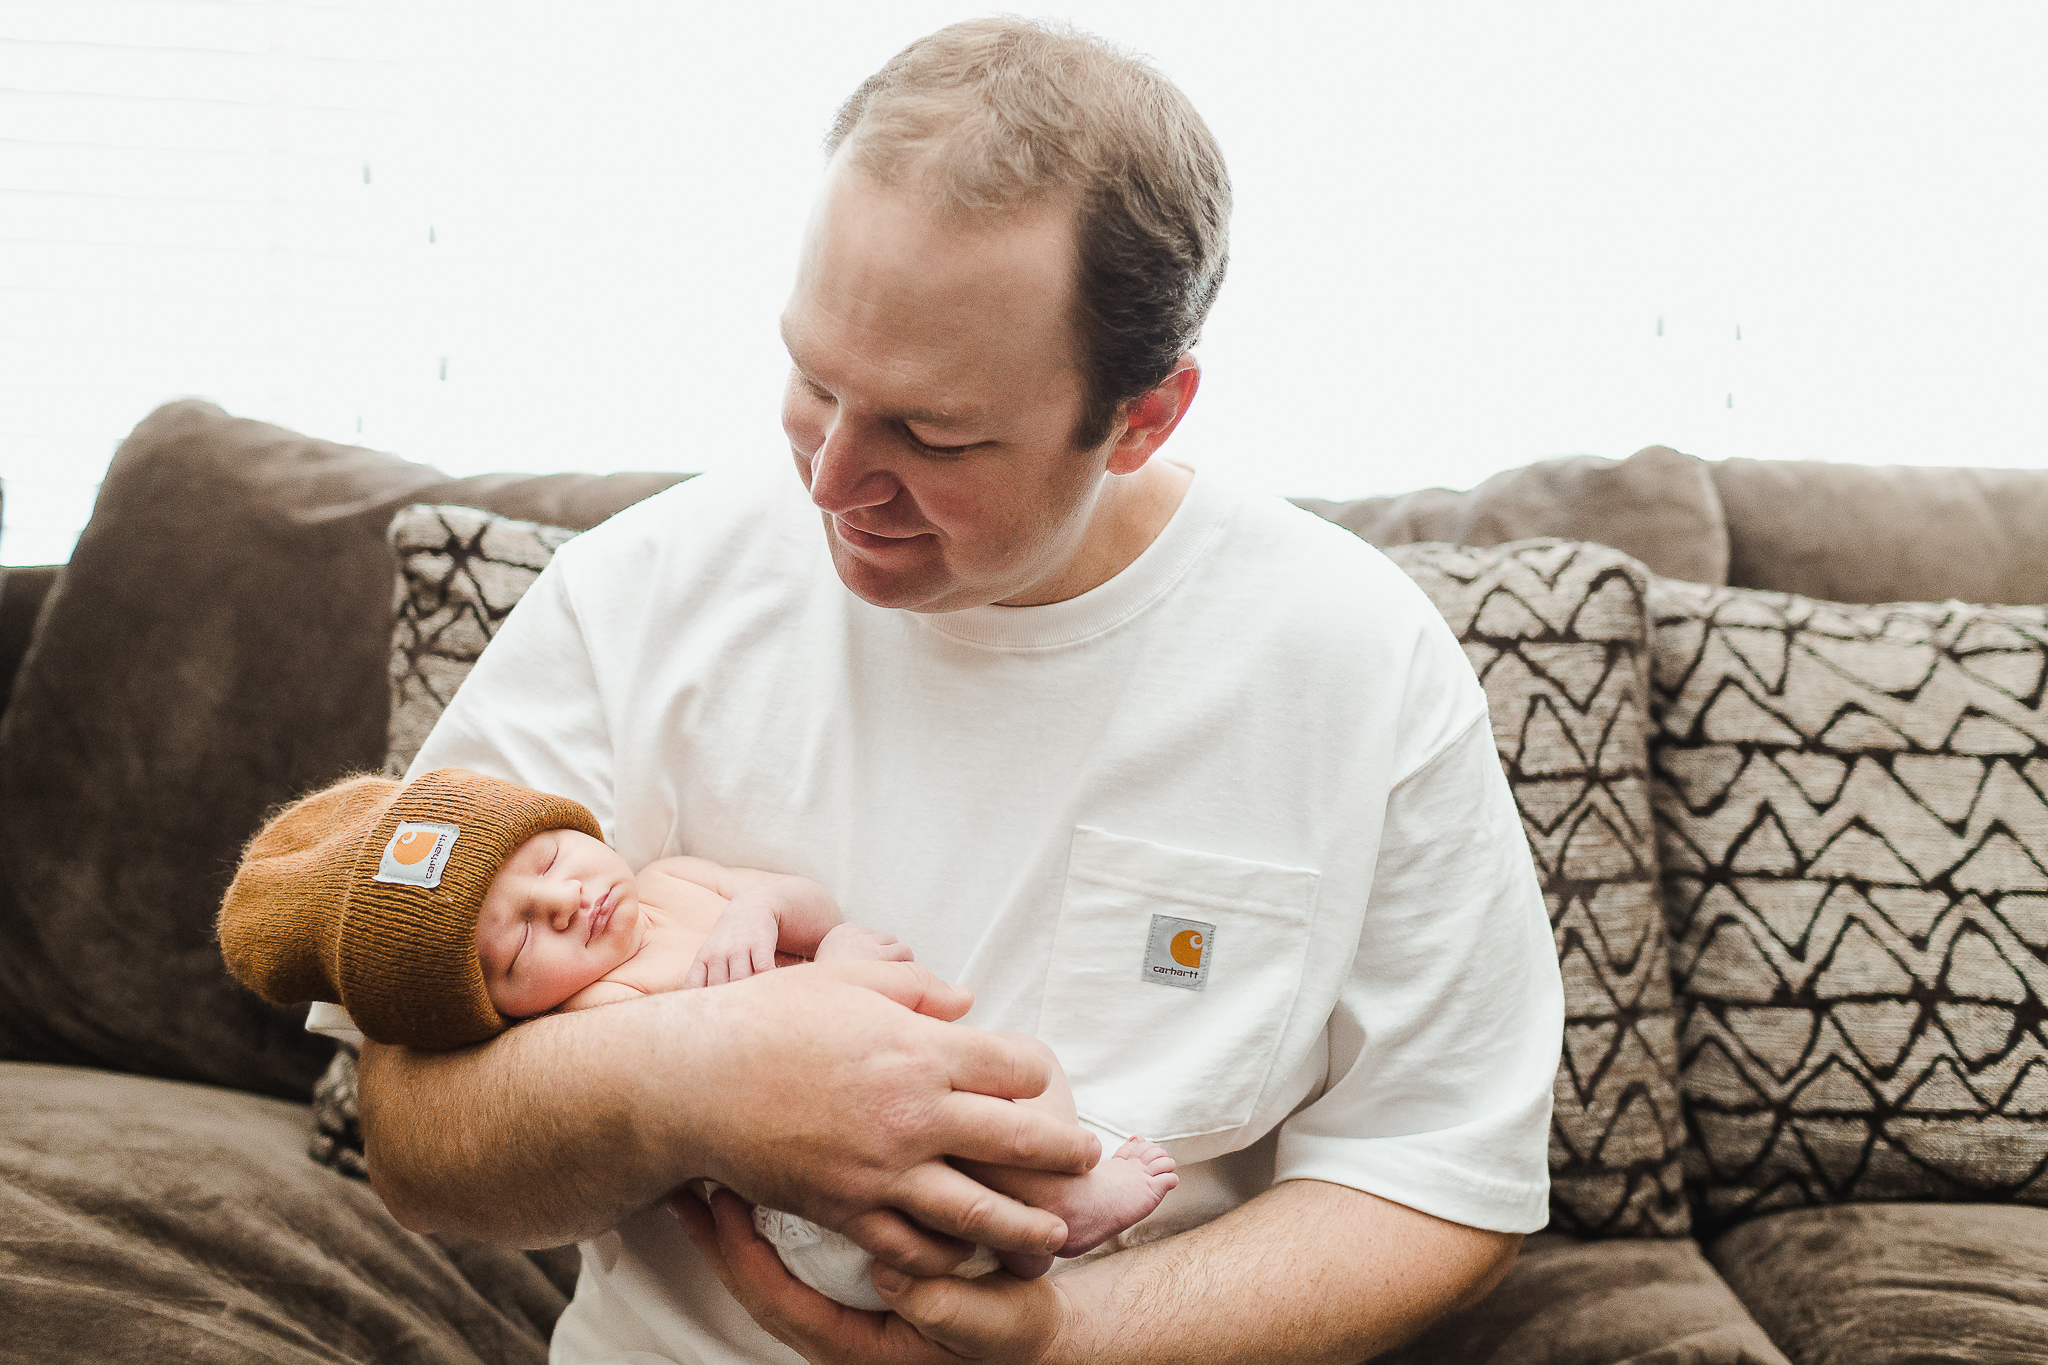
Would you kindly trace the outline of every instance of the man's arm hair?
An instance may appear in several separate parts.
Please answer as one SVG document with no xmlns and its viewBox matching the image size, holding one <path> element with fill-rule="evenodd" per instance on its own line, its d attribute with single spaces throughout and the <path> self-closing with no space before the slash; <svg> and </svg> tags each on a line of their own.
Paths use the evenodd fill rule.
<svg viewBox="0 0 2048 1365">
<path fill-rule="evenodd" d="M 720 1191 L 708 1207 L 689 1197 L 675 1201 L 679 1220 L 726 1286 L 760 1324 L 809 1360 L 878 1361 L 1029 1360 L 1042 1365 L 1261 1365 L 1281 1360 L 1309 1365 L 1351 1365 L 1409 1340 L 1446 1313 L 1476 1304 L 1508 1273 L 1522 1238 L 1447 1222 L 1345 1186 L 1300 1178 L 1284 1182 L 1204 1227 L 1090 1262 L 1051 1279 L 908 1277 L 877 1268 L 873 1280 L 896 1317 L 879 1320 L 835 1304 L 794 1278 L 754 1227 L 742 1203 Z"/>
<path fill-rule="evenodd" d="M 1075 1292 L 1108 1312 L 1093 1318 L 1109 1337 L 1068 1358 L 1109 1364 L 1175 1360 L 1174 1341 L 1203 1341 L 1202 1359 L 1221 1365 L 1279 1360 L 1353 1365 L 1411 1339 L 1448 1312 L 1471 1306 L 1492 1290 L 1512 1265 L 1523 1238 L 1449 1222 L 1349 1187 L 1313 1180 L 1283 1182 L 1229 1214 L 1187 1234 L 1099 1262 L 1100 1284 L 1075 1283 Z"/>
<path fill-rule="evenodd" d="M 525 1022 L 483 1045 L 449 1052 L 423 1051 L 365 1041 L 360 1059 L 359 1098 L 372 1185 L 398 1222 L 417 1232 L 447 1232 L 530 1248 L 558 1245 L 591 1237 L 657 1199 L 672 1186 L 664 1147 L 688 1144 L 687 1131 L 663 1132 L 663 1117 L 681 1119 L 685 1105 L 651 1103 L 643 1081 L 658 1067 L 687 1087 L 687 1058 L 650 1059 L 649 1046 L 690 1031 L 690 996 L 667 995 Z M 605 1154 L 596 1161 L 571 1156 L 579 1150 Z M 646 1027 L 657 1011 L 666 1027 Z"/>
<path fill-rule="evenodd" d="M 1411 1339 L 1447 1313 L 1474 1305 L 1497 1285 L 1511 1267 L 1523 1238 L 1448 1222 L 1352 1188 L 1313 1180 L 1290 1180 L 1274 1187 L 1232 1212 L 1188 1233 L 1105 1258 L 1059 1278 L 1077 1307 L 1074 1339 L 1057 1342 L 1048 1359 L 1106 1365 L 1151 1365 L 1193 1359 L 1224 1365 L 1275 1361 L 1353 1365 Z"/>
</svg>

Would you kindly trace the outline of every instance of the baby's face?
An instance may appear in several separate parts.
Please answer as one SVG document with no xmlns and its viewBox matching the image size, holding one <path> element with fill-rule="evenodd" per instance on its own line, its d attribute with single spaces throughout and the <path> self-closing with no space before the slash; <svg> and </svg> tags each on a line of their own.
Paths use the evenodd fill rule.
<svg viewBox="0 0 2048 1365">
<path fill-rule="evenodd" d="M 626 862 L 604 842 L 573 830 L 552 830 L 534 836 L 514 850 L 495 877 L 480 907 L 476 932 L 479 963 L 492 1002 L 501 1013 L 516 1018 L 544 1013 L 632 958 L 641 946 L 645 926 L 634 879 Z"/>
</svg>

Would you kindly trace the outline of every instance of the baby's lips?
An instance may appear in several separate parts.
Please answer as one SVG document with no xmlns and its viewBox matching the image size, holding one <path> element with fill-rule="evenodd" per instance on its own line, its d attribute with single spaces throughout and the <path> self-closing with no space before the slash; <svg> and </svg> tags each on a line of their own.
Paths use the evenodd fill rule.
<svg viewBox="0 0 2048 1365">
<path fill-rule="evenodd" d="M 615 883 L 599 900 L 592 911 L 586 936 L 586 945 L 593 942 L 608 929 L 616 907 L 620 889 Z"/>
</svg>

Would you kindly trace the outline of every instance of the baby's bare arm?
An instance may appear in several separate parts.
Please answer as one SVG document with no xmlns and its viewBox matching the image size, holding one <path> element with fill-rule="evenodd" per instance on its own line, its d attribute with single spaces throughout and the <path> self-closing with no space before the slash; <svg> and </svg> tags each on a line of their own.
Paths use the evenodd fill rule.
<svg viewBox="0 0 2048 1365">
<path fill-rule="evenodd" d="M 722 909 L 699 950 L 685 985 L 690 987 L 722 984 L 801 959 L 830 959 L 908 961 L 913 956 L 893 935 L 846 924 L 835 902 L 822 886 L 805 878 L 753 869 L 728 867 L 699 857 L 676 857 L 653 864 L 640 875 L 644 883 L 655 873 L 707 901 L 725 897 Z"/>
<path fill-rule="evenodd" d="M 820 941 L 844 920 L 830 894 L 821 886 L 805 878 L 748 868 L 728 867 L 703 858 L 683 856 L 659 860 L 642 871 L 641 878 L 653 873 L 708 890 L 726 901 L 721 918 L 732 915 L 736 904 L 742 913 L 773 915 L 777 931 L 776 947 L 785 953 L 804 958 L 814 958 Z"/>
<path fill-rule="evenodd" d="M 837 908 L 821 888 L 798 877 L 774 877 L 737 892 L 698 951 L 685 986 L 716 986 L 770 970 L 777 965 L 778 950 L 800 959 L 817 957 L 822 943 L 841 927 Z"/>
</svg>

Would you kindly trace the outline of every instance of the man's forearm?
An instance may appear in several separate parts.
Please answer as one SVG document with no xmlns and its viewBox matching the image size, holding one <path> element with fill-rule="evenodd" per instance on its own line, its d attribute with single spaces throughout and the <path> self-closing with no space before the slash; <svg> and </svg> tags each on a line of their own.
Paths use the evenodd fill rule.
<svg viewBox="0 0 2048 1365">
<path fill-rule="evenodd" d="M 366 1043 L 361 1060 L 361 1116 L 373 1185 L 395 1216 L 415 1231 L 446 1231 L 516 1245 L 547 1246 L 587 1238 L 651 1203 L 690 1175 L 685 1095 L 690 1094 L 690 1050 L 675 1044 L 703 1033 L 702 993 L 676 993 L 531 1021 L 479 1046 L 440 1054 Z M 657 1077 L 671 1098 L 665 1103 L 647 1093 Z"/>
<path fill-rule="evenodd" d="M 527 1022 L 478 1047 L 440 1054 L 368 1045 L 363 1056 L 360 1103 L 372 1184 L 408 1227 L 531 1246 L 588 1238 L 700 1176 L 716 1180 L 753 1202 L 795 1211 L 849 1235 L 887 1262 L 921 1274 L 936 1274 L 957 1258 L 951 1244 L 919 1227 L 1013 1251 L 1040 1252 L 1058 1246 L 1068 1234 L 1058 1218 L 988 1191 L 943 1161 L 948 1154 L 1073 1174 L 1094 1166 L 1098 1143 L 1073 1124 L 1008 1100 L 1039 1094 L 1047 1082 L 1044 1060 L 1011 1039 L 947 1023 L 965 1013 L 972 999 L 912 962 L 847 961 L 782 968 L 717 988 L 668 993 Z"/>
<path fill-rule="evenodd" d="M 1214 1222 L 1173 1238 L 1103 1259 L 1059 1278 L 1059 1286 L 1075 1303 L 1071 1334 L 1054 1347 L 1054 1359 L 1098 1365 L 1167 1365 L 1171 1362 L 1325 1362 L 1352 1365 L 1409 1339 L 1443 1315 L 1480 1299 L 1507 1272 L 1522 1238 L 1446 1222 L 1348 1187 L 1304 1179 L 1281 1184 Z"/>
</svg>

